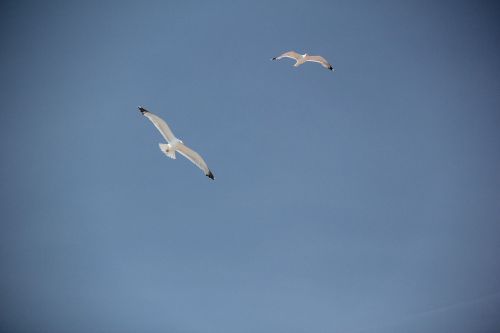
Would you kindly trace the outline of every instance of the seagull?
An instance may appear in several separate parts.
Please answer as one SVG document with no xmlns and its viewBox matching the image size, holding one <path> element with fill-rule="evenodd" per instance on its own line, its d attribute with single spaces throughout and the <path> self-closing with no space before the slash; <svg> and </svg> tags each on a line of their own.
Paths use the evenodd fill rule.
<svg viewBox="0 0 500 333">
<path fill-rule="evenodd" d="M 176 160 L 176 151 L 185 157 L 202 170 L 206 176 L 213 180 L 214 180 L 214 176 L 201 156 L 196 152 L 185 145 L 180 139 L 176 138 L 171 130 L 165 121 L 159 117 L 145 109 L 144 107 L 140 106 L 138 108 L 141 113 L 150 120 L 159 131 L 168 143 L 159 143 L 159 149 L 169 157 Z"/>
<path fill-rule="evenodd" d="M 302 55 L 294 51 L 288 51 L 290 52 L 286 52 L 281 55 L 277 57 L 272 58 L 272 60 L 279 60 L 283 58 L 290 58 L 296 60 L 294 67 L 297 67 L 308 61 L 320 63 L 322 66 L 330 70 L 334 71 L 333 67 L 321 56 L 313 56 L 309 55 L 306 53 Z"/>
</svg>

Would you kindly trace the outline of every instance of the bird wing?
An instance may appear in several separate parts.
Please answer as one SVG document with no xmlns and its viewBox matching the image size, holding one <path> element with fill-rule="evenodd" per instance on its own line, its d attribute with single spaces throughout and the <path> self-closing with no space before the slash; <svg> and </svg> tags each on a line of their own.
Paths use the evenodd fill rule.
<svg viewBox="0 0 500 333">
<path fill-rule="evenodd" d="M 323 67 L 330 69 L 331 69 L 332 66 L 328 63 L 328 61 L 321 56 L 306 56 L 305 60 L 308 61 L 320 63 Z"/>
<path fill-rule="evenodd" d="M 212 173 L 203 159 L 199 154 L 182 143 L 178 142 L 176 146 L 176 151 L 179 151 L 178 152 L 189 160 L 203 171 L 208 178 L 214 179 L 214 177 Z"/>
<path fill-rule="evenodd" d="M 275 58 L 278 60 L 282 59 L 283 58 L 289 58 L 297 60 L 302 57 L 301 56 L 301 55 L 294 51 L 288 51 L 290 52 L 286 52 L 281 55 Z"/>
<path fill-rule="evenodd" d="M 146 108 L 139 107 L 140 112 L 151 121 L 154 125 L 159 131 L 165 139 L 167 142 L 171 142 L 176 139 L 173 133 L 165 121 L 159 117 L 145 109 Z"/>
</svg>

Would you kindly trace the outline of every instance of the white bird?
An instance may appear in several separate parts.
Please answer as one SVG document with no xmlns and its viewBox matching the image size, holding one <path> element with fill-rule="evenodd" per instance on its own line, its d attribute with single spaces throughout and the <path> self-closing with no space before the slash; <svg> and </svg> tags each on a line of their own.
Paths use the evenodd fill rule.
<svg viewBox="0 0 500 333">
<path fill-rule="evenodd" d="M 302 55 L 294 51 L 288 51 L 290 52 L 286 52 L 281 55 L 277 57 L 272 58 L 272 60 L 279 60 L 283 58 L 290 58 L 296 60 L 294 67 L 297 67 L 301 65 L 306 62 L 314 62 L 319 63 L 324 67 L 330 70 L 334 71 L 333 67 L 328 62 L 328 61 L 321 56 L 311 56 L 306 53 Z"/>
<path fill-rule="evenodd" d="M 196 152 L 185 145 L 184 145 L 182 141 L 175 137 L 172 131 L 164 120 L 140 106 L 138 108 L 141 113 L 150 120 L 159 131 L 168 143 L 159 143 L 160 150 L 172 159 L 176 159 L 175 153 L 178 152 L 192 162 L 204 172 L 206 176 L 213 180 L 214 180 L 214 176 L 201 156 Z"/>
</svg>

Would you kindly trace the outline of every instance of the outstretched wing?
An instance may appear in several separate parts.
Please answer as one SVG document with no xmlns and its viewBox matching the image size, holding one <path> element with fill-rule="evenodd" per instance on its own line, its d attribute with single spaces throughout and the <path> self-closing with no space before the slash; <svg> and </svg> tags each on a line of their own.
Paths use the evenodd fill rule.
<svg viewBox="0 0 500 333">
<path fill-rule="evenodd" d="M 178 142 L 176 146 L 176 151 L 178 152 L 189 160 L 203 171 L 207 177 L 211 178 L 213 181 L 214 177 L 212 173 L 203 159 L 199 154 L 182 143 Z"/>
<path fill-rule="evenodd" d="M 281 55 L 277 57 L 273 58 L 273 60 L 279 60 L 283 58 L 290 58 L 295 60 L 299 60 L 297 59 L 301 58 L 301 55 L 294 51 L 288 51 L 290 52 L 286 52 Z"/>
<path fill-rule="evenodd" d="M 139 111 L 153 123 L 154 125 L 160 132 L 167 142 L 171 142 L 176 139 L 173 133 L 165 121 L 159 117 L 142 107 L 139 107 Z"/>
<path fill-rule="evenodd" d="M 320 63 L 322 66 L 328 69 L 333 70 L 333 67 L 328 62 L 328 61 L 321 56 L 306 56 L 305 60 L 308 61 Z"/>
</svg>

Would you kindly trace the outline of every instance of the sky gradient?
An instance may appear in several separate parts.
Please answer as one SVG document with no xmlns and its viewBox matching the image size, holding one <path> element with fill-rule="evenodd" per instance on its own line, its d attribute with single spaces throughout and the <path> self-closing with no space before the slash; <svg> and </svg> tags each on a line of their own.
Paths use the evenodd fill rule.
<svg viewBox="0 0 500 333">
<path fill-rule="evenodd" d="M 404 332 L 497 332 L 500 327 L 500 23 L 500 7 L 487 2 L 373 1 L 229 1 L 63 2 L 0 2 L 0 93 L 3 109 L 0 113 L 0 332 L 153 332 L 183 333 Z M 157 149 L 162 136 L 136 109 L 141 104 L 167 121 L 175 134 L 203 156 L 216 178 L 213 182 L 182 156 L 170 161 Z M 291 59 L 274 62 L 269 59 L 289 50 L 325 56 L 337 71 L 331 72 L 311 62 L 294 69 Z"/>
</svg>

